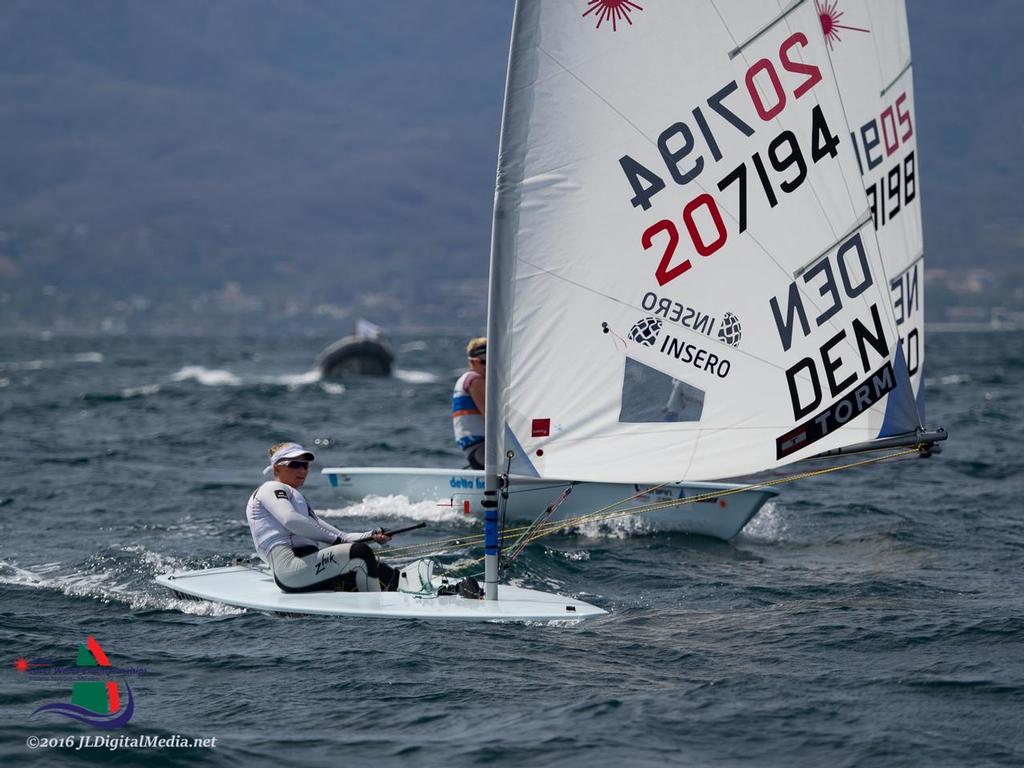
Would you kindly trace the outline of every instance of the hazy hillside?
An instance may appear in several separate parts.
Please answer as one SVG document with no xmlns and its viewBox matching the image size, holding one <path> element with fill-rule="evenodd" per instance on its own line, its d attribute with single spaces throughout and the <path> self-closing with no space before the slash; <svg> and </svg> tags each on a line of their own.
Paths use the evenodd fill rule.
<svg viewBox="0 0 1024 768">
<path fill-rule="evenodd" d="M 206 313 L 228 312 L 236 321 L 215 326 L 229 331 L 270 316 L 305 317 L 304 310 L 328 302 L 323 322 L 344 325 L 349 304 L 385 323 L 450 320 L 468 300 L 470 322 L 477 322 L 487 253 L 499 116 L 513 4 L 507 0 L 330 2 L 311 0 L 175 0 L 166 3 L 113 0 L 5 0 L 0 7 L 0 318 L 3 328 L 21 327 L 36 318 L 65 327 L 86 327 L 113 317 L 114 329 L 163 325 L 215 330 Z M 1024 6 L 1012 0 L 966 3 L 949 0 L 910 0 L 928 256 L 931 264 L 1015 264 L 1024 245 L 1017 195 L 1024 110 L 1014 46 L 1024 28 Z"/>
<path fill-rule="evenodd" d="M 27 1 L 0 5 L 0 165 L 4 172 L 0 192 L 0 279 L 18 293 L 51 283 L 73 304 L 133 296 L 186 298 L 235 280 L 246 293 L 310 302 L 337 301 L 384 286 L 411 301 L 421 298 L 425 275 L 484 275 L 501 99 L 511 13 L 508 3 L 459 3 L 440 13 L 437 4 L 398 2 L 145 2 Z"/>
</svg>

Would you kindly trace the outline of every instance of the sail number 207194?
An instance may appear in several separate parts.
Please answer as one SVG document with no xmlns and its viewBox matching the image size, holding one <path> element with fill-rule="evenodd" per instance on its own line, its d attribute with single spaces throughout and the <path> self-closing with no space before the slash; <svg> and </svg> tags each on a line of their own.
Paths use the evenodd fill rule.
<svg viewBox="0 0 1024 768">
<path fill-rule="evenodd" d="M 764 57 L 748 67 L 744 80 L 754 111 L 763 122 L 773 121 L 794 100 L 809 92 L 822 78 L 819 67 L 793 59 L 794 49 L 808 45 L 807 36 L 797 31 L 780 44 L 778 59 L 782 70 L 798 76 L 791 86 L 791 94 L 783 87 L 776 63 Z M 785 130 L 772 140 L 764 157 L 755 151 L 749 158 L 769 206 L 773 209 L 778 203 L 778 189 L 787 194 L 795 191 L 807 177 L 808 164 L 795 133 Z M 706 167 L 704 154 L 698 153 L 694 133 L 686 122 L 679 121 L 666 128 L 658 137 L 657 145 L 669 175 L 676 184 L 684 185 L 696 179 Z M 709 256 L 725 245 L 728 234 L 715 198 L 706 192 L 693 197 L 683 208 L 681 218 L 695 251 L 702 256 Z M 640 240 L 645 250 L 652 248 L 656 238 L 663 242 L 664 252 L 654 275 L 661 286 L 692 268 L 689 258 L 673 263 L 674 253 L 681 239 L 676 221 L 663 218 L 646 229 Z M 632 205 L 647 210 L 651 207 L 651 198 L 667 186 L 663 178 L 627 154 L 618 160 L 633 192 Z M 740 88 L 734 79 L 706 99 L 707 107 L 723 121 L 748 138 L 756 129 L 726 105 L 726 100 Z M 816 163 L 825 156 L 836 157 L 839 138 L 829 130 L 819 105 L 814 107 L 812 116 L 810 160 Z M 721 193 L 734 186 L 738 196 L 739 232 L 746 230 L 747 196 L 747 163 L 743 162 L 723 177 L 716 185 Z M 701 104 L 690 112 L 712 160 L 717 162 L 724 158 L 719 143 Z M 702 233 L 695 219 L 699 216 L 710 223 L 710 233 Z M 769 168 L 787 177 L 773 182 Z"/>
</svg>

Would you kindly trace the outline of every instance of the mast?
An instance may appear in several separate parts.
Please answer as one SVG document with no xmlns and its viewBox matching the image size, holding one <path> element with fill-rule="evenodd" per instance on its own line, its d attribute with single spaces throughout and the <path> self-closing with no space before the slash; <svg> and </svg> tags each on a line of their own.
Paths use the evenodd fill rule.
<svg viewBox="0 0 1024 768">
<path fill-rule="evenodd" d="M 509 373 L 508 367 L 509 355 L 507 334 L 510 323 L 509 295 L 512 277 L 515 236 L 515 214 L 519 200 L 518 181 L 521 177 L 522 159 L 525 148 L 520 131 L 511 118 L 510 96 L 513 92 L 516 75 L 516 64 L 522 44 L 522 5 L 517 1 L 514 12 L 499 146 L 490 254 L 487 327 L 489 369 L 486 376 L 484 530 L 485 558 L 485 600 L 497 600 L 497 591 L 500 547 L 498 524 L 498 473 L 504 453 L 504 414 Z"/>
<path fill-rule="evenodd" d="M 763 471 L 850 446 L 906 435 L 932 443 L 922 424 L 910 384 L 919 357 L 906 360 L 901 332 L 920 285 L 910 274 L 899 304 L 883 259 L 914 250 L 917 216 L 898 214 L 886 188 L 886 235 L 904 242 L 879 242 L 854 141 L 867 142 L 859 160 L 890 173 L 883 153 L 913 146 L 909 80 L 882 106 L 874 82 L 865 84 L 865 117 L 849 121 L 854 95 L 839 88 L 817 6 L 805 1 L 785 5 L 713 2 L 641 4 L 610 20 L 572 3 L 519 0 L 514 14 L 499 153 L 490 260 L 486 434 L 485 540 L 487 597 L 497 598 L 499 474 L 510 464 L 536 477 L 632 483 L 719 479 Z M 917 203 L 917 171 L 909 154 L 900 158 L 900 204 Z M 874 54 L 874 32 L 858 32 L 872 50 L 851 56 L 853 77 Z M 678 385 L 687 404 L 669 419 L 665 404 Z M 869 116 L 879 125 L 877 140 L 859 132 Z M 904 56 L 883 71 L 901 73 Z M 893 25 L 871 23 L 879 36 Z"/>
</svg>

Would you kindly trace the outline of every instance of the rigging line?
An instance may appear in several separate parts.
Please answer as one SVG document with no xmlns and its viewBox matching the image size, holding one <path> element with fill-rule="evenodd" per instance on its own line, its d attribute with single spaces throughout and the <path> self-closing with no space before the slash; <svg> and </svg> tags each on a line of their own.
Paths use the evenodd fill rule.
<svg viewBox="0 0 1024 768">
<path fill-rule="evenodd" d="M 475 534 L 468 536 L 424 542 L 397 547 L 390 547 L 381 550 L 381 555 L 389 558 L 398 557 L 411 557 L 417 552 L 427 552 L 433 550 L 445 551 L 480 545 L 484 539 L 483 534 Z M 528 530 L 530 525 L 513 528 L 501 531 L 502 546 L 513 537 Z"/>
<path fill-rule="evenodd" d="M 527 544 L 565 529 L 591 522 L 602 522 L 711 500 L 764 487 L 772 487 L 796 481 L 908 457 L 920 453 L 920 445 L 885 455 L 803 472 L 723 490 L 714 490 L 681 499 L 674 499 L 631 508 L 627 510 L 607 511 L 631 499 L 626 499 L 607 506 L 601 510 L 548 523 L 541 526 L 527 539 Z M 385 554 L 390 555 L 405 551 L 433 546 L 438 553 L 459 547 L 482 543 L 483 536 L 479 535 L 447 541 L 439 541 L 386 550 Z M 501 532 L 503 538 L 528 530 L 532 526 L 524 526 L 519 528 Z"/>
<path fill-rule="evenodd" d="M 767 486 L 773 486 L 821 475 L 895 459 L 917 453 L 920 447 L 915 447 L 895 453 L 820 469 L 803 472 L 728 489 L 714 489 L 689 497 L 658 502 L 625 510 L 612 510 L 619 505 L 632 500 L 643 494 L 670 484 L 666 482 L 592 512 L 553 522 L 543 527 L 544 535 L 563 529 L 588 522 L 607 520 L 678 506 L 702 502 Z M 388 555 L 407 550 L 431 547 L 450 549 L 478 544 L 483 540 L 482 534 L 444 541 L 443 540 L 387 550 Z M 532 526 L 523 526 L 502 532 L 502 537 L 509 538 L 528 530 Z M 886 450 L 884 447 L 873 450 Z"/>
<path fill-rule="evenodd" d="M 777 485 L 814 476 L 879 462 L 917 452 L 917 447 L 898 453 L 823 469 L 804 472 L 727 489 L 712 489 L 686 498 L 669 500 L 623 510 L 614 510 L 621 505 L 672 483 L 668 482 L 650 487 L 631 496 L 612 503 L 592 512 L 553 522 L 545 530 L 558 530 L 594 520 L 612 519 L 664 508 L 702 502 L 767 486 Z M 483 534 L 444 540 L 438 540 L 388 549 L 382 552 L 388 556 L 406 556 L 399 553 L 407 553 L 417 550 L 446 550 L 478 545 L 483 541 Z M 503 541 L 528 531 L 532 525 L 502 530 Z M 877 448 L 865 452 L 881 451 L 887 448 Z"/>
<path fill-rule="evenodd" d="M 444 549 L 452 549 L 480 544 L 483 539 L 483 534 L 475 534 L 468 536 L 406 545 L 402 547 L 391 547 L 381 551 L 389 557 L 397 556 L 402 557 L 415 550 Z M 606 512 L 620 505 L 634 500 L 640 496 L 661 489 L 675 481 L 668 481 L 660 484 L 651 486 L 630 496 L 607 505 L 590 514 Z M 503 546 L 505 540 L 529 531 L 534 524 L 512 528 L 503 528 L 501 533 Z M 551 490 L 550 487 L 543 490 Z M 526 489 L 531 491 L 537 489 Z"/>
<path fill-rule="evenodd" d="M 863 9 L 866 15 L 866 28 L 872 39 L 872 46 L 875 56 L 875 60 L 879 83 L 884 82 L 885 75 L 882 63 L 883 58 L 880 47 L 881 43 L 880 36 L 871 34 L 870 30 L 878 30 L 878 24 L 872 16 L 872 10 L 869 4 L 865 3 Z M 884 88 L 881 94 L 884 95 Z M 836 41 L 841 43 L 841 40 Z"/>
<path fill-rule="evenodd" d="M 845 123 L 846 135 L 852 138 L 853 134 L 849 113 L 844 99 L 842 90 L 839 86 L 839 81 L 830 50 L 826 45 L 825 57 L 828 62 L 832 77 L 832 81 L 835 85 L 835 92 L 837 96 Z M 863 174 L 858 160 L 857 166 L 859 183 L 857 187 L 860 193 L 857 197 L 858 201 L 862 200 L 866 207 L 866 212 L 870 214 L 870 208 L 866 206 L 867 200 L 863 184 Z M 845 173 L 842 177 L 848 200 L 852 210 L 856 210 L 857 205 Z"/>
<path fill-rule="evenodd" d="M 538 526 L 540 535 L 528 537 L 527 543 L 560 530 L 589 522 L 599 522 L 679 506 L 707 501 L 767 486 L 772 486 L 903 457 L 919 452 L 920 445 L 900 452 L 826 468 L 804 472 L 728 489 L 713 489 L 690 497 L 663 501 L 624 510 L 614 509 L 641 496 L 660 489 L 675 481 L 669 481 L 650 487 L 631 496 L 614 502 L 592 512 Z M 481 533 L 468 536 L 427 542 L 386 549 L 381 553 L 389 557 L 408 557 L 481 545 L 484 537 Z M 503 530 L 501 534 L 501 546 L 505 546 L 507 541 L 518 535 L 520 539 L 535 526 L 536 522 L 532 524 Z M 888 450 L 882 447 L 864 452 Z M 517 540 L 512 546 L 519 545 Z"/>
<path fill-rule="evenodd" d="M 418 551 L 443 550 L 451 550 L 479 545 L 484 541 L 484 534 L 474 534 L 472 535 L 449 539 L 445 539 L 406 545 L 401 547 L 391 547 L 381 550 L 382 556 L 393 557 L 404 557 L 409 556 Z M 501 532 L 503 543 L 514 535 L 525 531 L 530 526 L 524 526 Z"/>
<path fill-rule="evenodd" d="M 909 271 L 920 261 L 924 258 L 924 253 L 923 248 L 908 264 L 906 268 L 900 272 L 895 275 L 893 279 L 901 277 Z"/>
<path fill-rule="evenodd" d="M 880 462 L 915 453 L 917 449 L 912 449 L 902 453 L 820 470 L 803 473 L 738 489 L 733 489 L 715 494 L 709 493 L 685 499 L 664 501 L 631 510 L 625 513 L 616 513 L 599 516 L 592 515 L 579 516 L 583 522 L 600 522 L 634 514 L 640 514 L 713 499 L 745 491 L 761 486 L 776 485 L 821 474 L 825 474 L 867 464 Z M 569 527 L 570 521 L 566 520 L 549 526 L 535 534 L 530 540 L 533 541 L 556 532 L 565 527 Z"/>
<path fill-rule="evenodd" d="M 585 522 L 601 522 L 631 515 L 638 515 L 730 495 L 765 486 L 773 486 L 871 464 L 903 458 L 918 453 L 919 449 L 915 447 L 901 452 L 833 467 L 801 473 L 740 488 L 732 489 L 717 493 L 709 493 L 683 499 L 670 500 L 632 509 L 626 512 L 607 514 L 599 517 L 591 514 L 550 524 L 539 531 L 530 539 L 531 542 L 567 527 Z"/>
<path fill-rule="evenodd" d="M 835 91 L 838 98 L 841 110 L 845 123 L 846 135 L 853 139 L 853 134 L 850 117 L 836 71 L 830 50 L 826 50 L 826 57 L 832 76 L 832 81 L 836 86 Z M 865 215 L 870 215 L 870 208 L 867 204 L 867 199 L 863 179 L 864 175 L 859 160 L 857 166 L 859 183 L 857 187 L 860 193 L 857 198 L 865 203 Z M 857 210 L 853 192 L 844 173 L 842 178 L 849 202 L 852 209 Z M 876 228 L 874 233 L 876 242 L 878 237 Z M 881 257 L 881 249 L 878 253 Z"/>
<path fill-rule="evenodd" d="M 709 501 L 722 497 L 751 490 L 758 486 L 749 486 L 744 488 L 729 489 L 719 492 L 708 492 L 685 498 L 661 501 L 630 509 L 600 514 L 594 512 L 579 516 L 575 519 L 569 519 L 550 524 L 540 535 L 535 538 L 552 533 L 563 528 L 588 523 L 602 522 L 628 516 L 644 514 L 677 506 L 681 506 Z"/>
<path fill-rule="evenodd" d="M 795 280 L 805 273 L 807 269 L 815 264 L 834 249 L 855 233 L 864 227 L 868 222 L 872 221 L 870 210 L 866 210 L 861 216 L 846 232 L 841 235 L 831 244 L 821 252 L 796 270 L 793 274 L 793 279 Z"/>
<path fill-rule="evenodd" d="M 873 239 L 884 282 L 879 288 L 879 298 L 883 299 L 883 319 L 886 323 L 889 334 L 896 339 L 900 339 L 891 298 L 884 287 L 890 285 L 890 279 L 886 267 L 886 261 L 880 241 L 878 227 L 874 225 L 869 235 Z M 835 84 L 847 135 L 853 137 L 849 113 L 839 81 L 830 50 L 826 50 L 826 59 Z M 868 220 L 876 222 L 868 206 L 852 231 L 858 231 L 863 228 Z M 851 209 L 856 210 L 853 191 L 847 178 L 844 173 L 842 180 Z M 864 173 L 860 172 L 858 176 L 857 197 L 867 203 L 864 185 Z M 868 309 L 873 299 L 865 291 L 861 296 L 859 302 L 863 309 Z M 919 425 L 921 421 L 918 411 L 915 398 L 914 409 Z M 813 261 L 804 265 L 798 273 L 801 273 L 810 267 Z M 853 339 L 847 339 L 846 346 L 852 349 Z M 829 320 L 829 326 L 835 330 L 836 325 L 834 320 Z M 858 171 L 862 170 L 858 160 Z"/>
<path fill-rule="evenodd" d="M 710 0 L 710 4 L 712 8 L 718 16 L 722 26 L 723 27 L 737 49 L 739 44 L 725 20 L 717 6 L 714 0 Z M 746 63 L 746 58 L 743 59 Z M 734 57 L 730 57 L 730 59 Z"/>
<path fill-rule="evenodd" d="M 515 560 L 518 556 L 526 547 L 529 542 L 531 531 L 547 522 L 556 509 L 562 504 L 572 491 L 576 484 L 574 481 L 564 489 L 557 499 L 550 503 L 534 521 L 528 526 L 526 530 L 508 549 L 508 553 L 505 559 L 506 564 Z"/>
<path fill-rule="evenodd" d="M 643 130 L 587 83 L 560 61 L 545 48 L 538 46 L 538 50 L 546 56 L 564 72 L 575 80 L 582 86 L 602 102 L 617 115 L 627 124 L 633 128 L 639 135 L 653 145 L 657 145 L 644 132 Z"/>
<path fill-rule="evenodd" d="M 730 60 L 735 58 L 741 54 L 743 50 L 767 32 L 779 22 L 785 19 L 790 13 L 798 8 L 806 0 L 795 0 L 789 7 L 782 11 L 778 16 L 771 20 L 764 26 L 745 41 L 737 46 L 734 50 L 729 53 Z"/>
<path fill-rule="evenodd" d="M 813 181 L 812 181 L 809 187 L 809 191 L 818 207 L 821 219 L 826 222 L 834 237 L 836 234 L 836 226 L 829 215 L 820 197 Z M 798 0 L 793 6 L 783 12 L 777 21 L 784 21 L 788 32 L 793 32 L 793 28 L 788 19 L 788 14 L 796 8 L 804 0 Z M 856 209 L 851 198 L 848 184 L 845 175 L 841 174 L 844 186 L 847 192 L 847 197 L 853 211 L 857 210 Z M 784 125 L 779 117 L 774 117 L 773 121 L 776 126 L 785 129 Z M 821 101 L 816 93 L 814 95 L 815 102 L 817 106 L 821 107 Z M 833 79 L 836 85 L 836 90 L 839 94 L 838 82 L 835 78 L 835 73 L 833 68 Z M 801 61 L 803 61 L 803 55 L 800 53 Z M 746 56 L 743 62 L 747 62 Z M 842 104 L 840 92 L 840 103 Z M 825 56 L 828 57 L 828 51 Z"/>
<path fill-rule="evenodd" d="M 884 97 L 889 90 L 896 85 L 896 84 L 908 70 L 910 70 L 912 66 L 912 60 L 908 60 L 906 64 L 898 74 L 893 78 L 891 82 L 882 89 L 880 96 Z"/>
</svg>

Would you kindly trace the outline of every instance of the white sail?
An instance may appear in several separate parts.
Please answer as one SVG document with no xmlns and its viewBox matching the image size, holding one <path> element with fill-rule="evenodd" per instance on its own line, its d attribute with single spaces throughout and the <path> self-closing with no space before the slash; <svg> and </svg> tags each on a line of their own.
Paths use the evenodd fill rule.
<svg viewBox="0 0 1024 768">
<path fill-rule="evenodd" d="M 924 309 L 924 269 L 920 183 L 910 44 L 905 5 L 902 0 L 815 0 L 850 128 L 850 139 L 863 179 L 882 255 L 890 283 L 894 312 L 914 392 L 923 417 Z"/>
<path fill-rule="evenodd" d="M 610 481 L 707 480 L 758 471 L 878 436 L 887 417 L 912 430 L 918 419 L 897 359 L 898 328 L 850 133 L 814 3 L 691 0 L 659 3 L 600 0 L 524 0 L 517 4 L 503 122 L 492 247 L 488 377 L 488 467 L 503 467 L 511 451 L 520 470 L 547 477 Z"/>
</svg>

